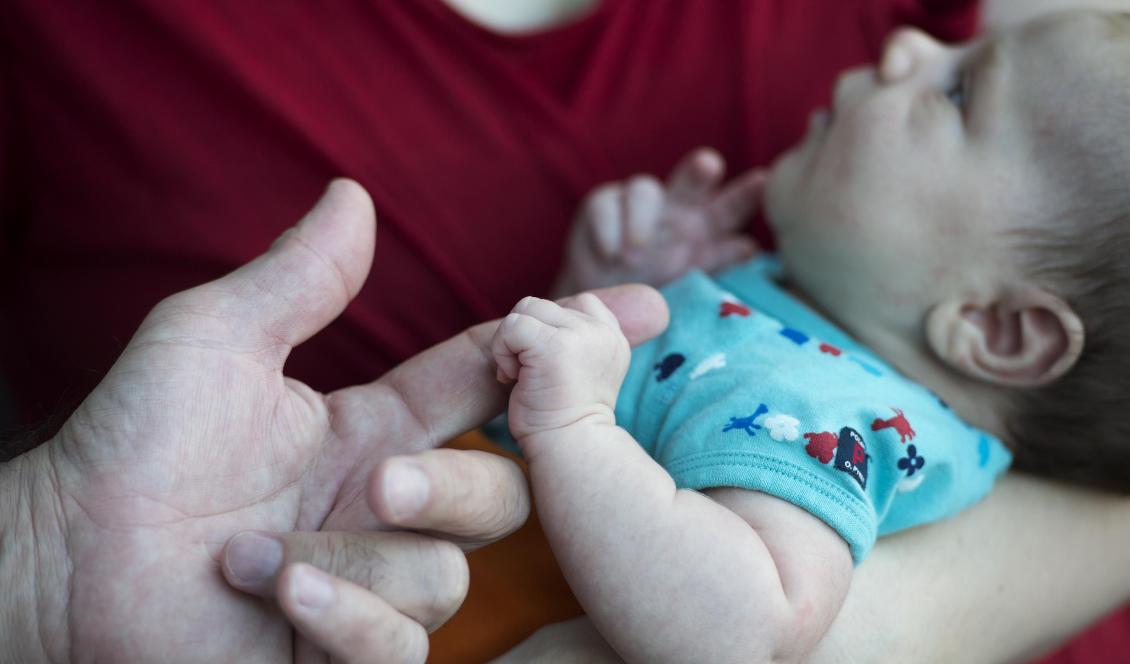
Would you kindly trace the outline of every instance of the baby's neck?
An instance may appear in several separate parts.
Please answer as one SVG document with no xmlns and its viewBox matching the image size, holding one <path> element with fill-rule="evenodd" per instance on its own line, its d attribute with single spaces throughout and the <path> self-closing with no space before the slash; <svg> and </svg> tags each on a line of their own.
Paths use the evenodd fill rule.
<svg viewBox="0 0 1130 664">
<path fill-rule="evenodd" d="M 1013 444 L 1003 417 L 1004 396 L 999 388 L 962 376 L 937 360 L 927 347 L 923 333 L 913 334 L 877 326 L 866 327 L 852 326 L 831 316 L 797 285 L 785 277 L 779 285 L 814 311 L 833 323 L 881 357 L 908 378 L 930 389 L 951 407 L 965 422 L 990 433 L 1008 444 Z"/>
</svg>

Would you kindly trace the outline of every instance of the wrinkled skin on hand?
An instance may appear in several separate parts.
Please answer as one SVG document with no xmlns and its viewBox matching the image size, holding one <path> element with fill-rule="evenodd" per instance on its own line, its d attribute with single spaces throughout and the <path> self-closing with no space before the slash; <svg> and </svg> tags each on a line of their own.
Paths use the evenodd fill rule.
<svg viewBox="0 0 1130 664">
<path fill-rule="evenodd" d="M 345 661 L 423 661 L 427 631 L 444 622 L 462 601 L 468 579 L 462 551 L 506 535 L 524 521 L 530 503 L 517 467 L 489 454 L 430 449 L 494 416 L 504 404 L 507 392 L 496 382 L 488 345 L 497 323 L 482 324 L 416 357 L 372 383 L 323 395 L 282 373 L 288 352 L 330 322 L 360 289 L 373 256 L 374 223 L 368 196 L 354 183 L 338 181 L 301 224 L 284 235 L 268 253 L 221 279 L 167 298 L 150 313 L 113 368 L 52 441 L 13 463 L 21 493 L 16 523 L 34 533 L 32 572 L 21 579 L 19 598 L 36 597 L 31 608 L 39 643 L 14 645 L 16 652 L 87 661 L 327 661 L 327 650 Z M 329 627 L 340 628 L 333 636 L 297 611 L 293 593 L 277 575 L 245 594 L 225 582 L 224 545 L 235 533 L 251 529 L 285 536 L 287 562 L 306 560 L 365 589 L 369 613 Z M 635 290 L 607 295 L 637 339 L 651 336 L 666 324 L 662 302 L 655 292 Z M 431 494 L 405 512 L 403 486 L 394 481 L 405 463 L 431 476 Z M 316 642 L 297 634 L 288 618 Z"/>
</svg>

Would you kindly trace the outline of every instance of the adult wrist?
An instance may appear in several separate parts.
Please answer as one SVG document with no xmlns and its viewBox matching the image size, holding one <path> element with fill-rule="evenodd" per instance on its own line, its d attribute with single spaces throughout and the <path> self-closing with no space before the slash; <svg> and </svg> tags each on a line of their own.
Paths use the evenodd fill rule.
<svg viewBox="0 0 1130 664">
<path fill-rule="evenodd" d="M 69 657 L 69 641 L 65 618 L 71 572 L 64 534 L 64 522 L 57 478 L 51 461 L 52 443 L 48 443 L 0 465 L 0 589 L 0 662 L 62 661 Z"/>
</svg>

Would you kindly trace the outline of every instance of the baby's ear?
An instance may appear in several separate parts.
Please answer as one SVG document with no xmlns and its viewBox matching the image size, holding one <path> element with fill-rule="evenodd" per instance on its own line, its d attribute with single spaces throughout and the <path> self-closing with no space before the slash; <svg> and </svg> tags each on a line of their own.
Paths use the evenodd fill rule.
<svg viewBox="0 0 1130 664">
<path fill-rule="evenodd" d="M 946 301 L 934 307 L 927 316 L 926 325 L 927 340 L 933 352 L 949 366 L 971 377 L 998 385 L 1032 387 L 1050 383 L 1064 375 L 1078 360 L 1084 344 L 1084 329 L 1080 319 L 1065 301 L 1039 288 L 1028 287 L 1004 294 L 988 304 L 977 304 L 959 300 Z"/>
</svg>

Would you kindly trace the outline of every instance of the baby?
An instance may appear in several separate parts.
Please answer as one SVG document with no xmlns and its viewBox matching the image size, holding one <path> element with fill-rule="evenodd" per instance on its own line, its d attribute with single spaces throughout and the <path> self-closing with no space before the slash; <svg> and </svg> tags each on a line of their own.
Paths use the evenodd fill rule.
<svg viewBox="0 0 1130 664">
<path fill-rule="evenodd" d="M 878 536 L 947 516 L 980 499 L 1011 461 L 1032 472 L 1108 488 L 1130 488 L 1130 435 L 1125 406 L 1130 390 L 1130 131 L 1130 15 L 1076 12 L 1037 21 L 961 47 L 945 47 L 918 31 L 902 30 L 891 38 L 876 69 L 853 70 L 838 80 L 831 111 L 815 113 L 803 142 L 776 161 L 767 177 L 751 174 L 713 195 L 722 164 L 703 152 L 678 167 L 666 191 L 644 178 L 596 192 L 583 212 L 562 280 L 563 288 L 598 287 L 604 279 L 664 281 L 697 266 L 712 269 L 741 256 L 748 259 L 711 277 L 696 269 L 664 289 L 673 313 L 669 330 L 632 355 L 615 319 L 593 295 L 581 295 L 565 306 L 527 297 L 504 319 L 492 344 L 500 381 L 515 381 L 508 412 L 510 430 L 527 458 L 540 518 L 566 576 L 595 625 L 625 659 L 644 662 L 801 662 L 825 633 L 843 602 L 853 570 Z M 779 257 L 748 257 L 754 249 L 733 231 L 763 189 L 766 214 L 779 242 Z"/>
</svg>

